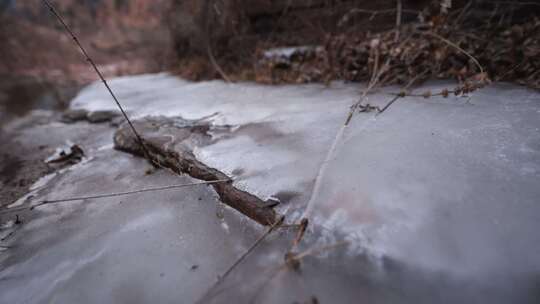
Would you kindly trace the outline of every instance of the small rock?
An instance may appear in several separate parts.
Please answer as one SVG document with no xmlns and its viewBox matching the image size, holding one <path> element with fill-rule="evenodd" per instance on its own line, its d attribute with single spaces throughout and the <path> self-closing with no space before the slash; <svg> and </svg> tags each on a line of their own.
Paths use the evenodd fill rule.
<svg viewBox="0 0 540 304">
<path fill-rule="evenodd" d="M 61 121 L 67 123 L 72 123 L 86 119 L 88 113 L 86 110 L 82 109 L 70 109 L 65 111 L 64 111 L 63 115 L 62 113 Z"/>
<path fill-rule="evenodd" d="M 94 111 L 87 114 L 87 120 L 91 123 L 98 123 L 110 121 L 114 118 L 118 116 L 118 113 L 113 111 Z"/>
<path fill-rule="evenodd" d="M 120 115 L 117 116 L 111 119 L 110 124 L 113 127 L 119 127 L 123 122 L 124 124 L 125 118 Z"/>
<path fill-rule="evenodd" d="M 60 163 L 67 162 L 76 163 L 83 159 L 84 153 L 83 149 L 79 145 L 67 142 L 66 146 L 58 148 L 57 149 L 54 154 L 49 157 L 45 160 L 45 163 Z"/>
<path fill-rule="evenodd" d="M 24 179 L 20 179 L 18 182 L 18 186 L 21 187 L 23 187 L 27 185 L 27 181 Z"/>
<path fill-rule="evenodd" d="M 156 172 L 157 169 L 154 167 L 150 167 L 145 170 L 145 175 L 150 175 Z"/>
</svg>

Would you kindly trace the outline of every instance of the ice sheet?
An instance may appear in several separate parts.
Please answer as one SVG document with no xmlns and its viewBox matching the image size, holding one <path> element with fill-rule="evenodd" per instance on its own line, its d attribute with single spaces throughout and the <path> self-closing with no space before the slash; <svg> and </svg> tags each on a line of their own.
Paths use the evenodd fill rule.
<svg viewBox="0 0 540 304">
<path fill-rule="evenodd" d="M 476 92 L 468 97 L 403 98 L 382 114 L 358 113 L 345 131 L 322 183 L 321 194 L 313 204 L 312 227 L 299 250 L 330 245 L 345 239 L 352 244 L 304 259 L 301 273 L 286 270 L 269 275 L 282 264 L 287 234 L 276 234 L 235 271 L 214 303 L 240 302 L 273 303 L 304 302 L 315 295 L 321 303 L 509 303 L 535 303 L 540 275 L 540 187 L 540 94 L 514 85 L 496 84 Z M 16 248 L 3 255 L 0 277 L 0 302 L 19 303 L 174 302 L 194 302 L 263 230 L 228 208 L 220 208 L 211 189 L 202 187 L 101 201 L 91 200 L 43 208 L 13 239 Z M 265 86 L 247 83 L 229 84 L 218 81 L 191 83 L 166 74 L 116 78 L 109 83 L 131 116 L 162 115 L 196 119 L 207 116 L 215 126 L 215 143 L 195 150 L 201 160 L 234 176 L 237 184 L 264 198 L 274 196 L 283 201 L 279 209 L 293 219 L 305 210 L 316 174 L 361 87 L 354 84 Z M 145 161 L 102 147 L 108 144 L 101 133 L 99 139 L 87 144 L 91 160 L 79 168 L 61 173 L 39 196 L 48 198 L 133 189 L 150 185 L 189 181 L 160 172 L 147 176 Z M 72 102 L 72 107 L 95 111 L 115 108 L 100 83 L 85 88 Z M 369 95 L 370 104 L 383 105 L 392 98 L 386 94 L 391 88 Z M 430 83 L 418 90 L 452 87 L 452 83 Z M 218 126 L 231 125 L 225 132 Z"/>
</svg>

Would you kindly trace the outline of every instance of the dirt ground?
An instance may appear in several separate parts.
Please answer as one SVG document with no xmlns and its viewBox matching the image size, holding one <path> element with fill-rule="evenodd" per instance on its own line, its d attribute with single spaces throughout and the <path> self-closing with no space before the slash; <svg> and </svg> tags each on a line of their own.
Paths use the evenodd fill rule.
<svg viewBox="0 0 540 304">
<path fill-rule="evenodd" d="M 12 203 L 22 196 L 27 193 L 30 186 L 41 177 L 51 172 L 52 169 L 46 165 L 43 161 L 47 156 L 47 146 L 37 142 L 32 146 L 21 145 L 20 142 L 11 139 L 14 134 L 0 131 L 0 142 L 2 142 L 0 150 L 0 180 L 2 187 L 0 187 L 0 208 Z"/>
<path fill-rule="evenodd" d="M 40 126 L 62 121 L 63 112 L 68 106 L 70 101 L 79 90 L 81 86 L 74 83 L 62 86 L 46 81 L 38 81 L 34 78 L 18 78 L 14 79 L 3 79 L 0 86 L 0 132 L 0 207 L 11 204 L 28 192 L 30 186 L 40 178 L 61 168 L 63 164 L 48 164 L 44 161 L 55 152 L 58 147 L 64 144 L 66 140 L 74 140 L 80 136 L 84 137 L 88 133 L 93 131 L 91 127 L 81 133 L 81 128 L 74 127 L 72 132 L 68 124 L 65 129 L 68 133 L 50 134 L 52 136 L 34 136 L 35 130 L 40 128 Z M 92 127 L 102 128 L 99 124 Z M 104 124 L 103 128 L 107 128 L 108 124 Z"/>
<path fill-rule="evenodd" d="M 21 140 L 26 132 L 43 123 L 58 120 L 62 112 L 81 87 L 96 80 L 97 76 L 45 6 L 39 1 L 11 1 L 0 6 L 0 38 L 3 42 L 0 51 L 0 207 L 8 204 L 21 197 L 38 178 L 55 170 L 43 162 L 45 158 L 55 151 L 56 147 L 49 138 L 34 137 L 30 140 Z M 169 40 L 168 32 L 161 19 L 161 11 L 168 1 L 149 1 L 145 0 L 116 3 L 106 1 L 94 3 L 68 0 L 61 0 L 54 3 L 106 77 L 154 72 L 162 70 L 166 62 Z"/>
</svg>

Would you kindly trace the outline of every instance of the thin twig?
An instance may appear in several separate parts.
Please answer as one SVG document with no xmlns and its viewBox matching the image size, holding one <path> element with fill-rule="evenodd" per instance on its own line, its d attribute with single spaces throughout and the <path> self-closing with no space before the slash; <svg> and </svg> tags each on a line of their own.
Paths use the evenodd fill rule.
<svg viewBox="0 0 540 304">
<path fill-rule="evenodd" d="M 274 270 L 255 292 L 251 299 L 248 303 L 255 303 L 258 297 L 276 276 L 284 271 L 289 270 L 291 265 L 299 265 L 299 262 L 304 258 L 308 256 L 324 252 L 341 246 L 347 245 L 350 243 L 347 241 L 341 241 L 336 243 L 319 247 L 313 247 L 305 251 L 298 254 L 294 254 L 286 255 L 286 259 L 284 263 L 280 265 L 276 268 Z"/>
<path fill-rule="evenodd" d="M 269 269 L 270 274 L 269 274 L 267 278 L 263 280 L 263 281 L 260 285 L 255 291 L 249 302 L 250 304 L 254 304 L 257 303 L 257 300 L 259 296 L 269 284 L 273 281 L 275 277 L 283 271 L 287 269 L 287 264 L 282 264 L 282 265 L 274 269 Z"/>
<path fill-rule="evenodd" d="M 478 60 L 468 52 L 463 49 L 456 44 L 437 34 L 433 32 L 422 32 L 422 33 L 436 38 L 455 48 L 470 58 L 476 65 L 479 69 L 482 74 L 484 73 L 484 70 Z"/>
<path fill-rule="evenodd" d="M 402 1 L 400 0 L 396 0 L 396 29 L 395 33 L 394 42 L 396 42 L 399 40 L 401 24 L 402 14 Z"/>
<path fill-rule="evenodd" d="M 495 81 L 499 81 L 504 79 L 507 75 L 513 72 L 519 67 L 527 61 L 521 61 L 521 62 L 515 65 L 510 69 L 508 70 L 503 74 L 496 77 L 495 76 Z"/>
<path fill-rule="evenodd" d="M 324 160 L 320 167 L 316 177 L 314 186 L 302 217 L 308 218 L 313 209 L 314 204 L 319 195 L 322 184 L 323 177 L 325 176 L 328 164 L 332 159 L 339 143 L 353 116 L 356 111 L 365 99 L 368 93 L 375 87 L 379 80 L 381 75 L 388 69 L 391 59 L 389 56 L 382 68 L 377 71 L 374 70 L 374 74 L 372 76 L 367 88 L 365 89 L 357 102 L 351 106 L 348 114 L 343 125 L 340 127 Z"/>
<path fill-rule="evenodd" d="M 318 254 L 328 250 L 347 245 L 349 244 L 349 241 L 344 240 L 336 243 L 319 247 L 314 247 L 307 250 L 294 256 L 294 259 L 299 260 L 300 260 L 308 256 Z"/>
<path fill-rule="evenodd" d="M 283 214 L 273 225 L 268 228 L 266 232 L 253 243 L 234 263 L 225 271 L 223 275 L 220 276 L 220 279 L 223 280 L 251 253 L 274 229 L 282 223 L 283 223 L 284 218 Z"/>
<path fill-rule="evenodd" d="M 3 242 L 10 238 L 11 237 L 20 229 L 22 225 L 18 224 L 20 225 L 18 225 L 9 233 L 4 237 L 0 239 L 1 242 Z"/>
<path fill-rule="evenodd" d="M 210 296 L 211 297 L 215 295 L 210 293 L 224 281 L 229 274 L 262 242 L 267 236 L 283 223 L 285 216 L 281 215 L 274 224 L 267 229 L 265 233 L 260 236 L 236 261 L 219 277 L 215 284 L 210 287 L 196 303 L 204 303 L 208 301 Z"/>
<path fill-rule="evenodd" d="M 482 79 L 475 83 L 466 82 L 462 85 L 450 90 L 446 88 L 434 93 L 428 90 L 421 94 L 417 94 L 407 93 L 406 91 L 402 91 L 398 93 L 390 93 L 393 95 L 400 97 L 406 97 L 404 96 L 413 97 L 419 97 L 428 98 L 438 96 L 442 96 L 446 98 L 452 94 L 456 96 L 470 93 L 486 86 L 492 83 L 486 79 Z"/>
<path fill-rule="evenodd" d="M 1 214 L 11 213 L 20 211 L 28 209 L 33 210 L 38 207 L 49 204 L 54 204 L 58 203 L 76 201 L 90 199 L 106 198 L 111 197 L 121 196 L 140 193 L 146 192 L 167 190 L 185 187 L 199 185 L 220 183 L 225 182 L 230 182 L 230 179 L 222 179 L 224 180 L 204 181 L 185 184 L 171 185 L 157 187 L 145 188 L 131 191 L 102 194 L 93 195 L 68 198 L 51 200 L 45 200 L 35 205 L 3 210 L 0 213 Z"/>
<path fill-rule="evenodd" d="M 378 69 L 379 71 L 379 60 L 380 54 L 379 50 L 378 45 L 374 46 L 372 45 L 371 51 L 375 53 L 374 63 L 372 73 L 371 72 L 372 75 L 370 79 L 368 89 L 374 83 L 378 80 L 378 76 L 380 75 Z M 378 41 L 377 44 L 379 43 Z"/>
<path fill-rule="evenodd" d="M 4 208 L 4 209 L 0 211 L 0 215 L 13 213 L 30 209 L 30 207 L 26 206 L 24 207 L 8 208 Z"/>
<path fill-rule="evenodd" d="M 525 5 L 536 6 L 540 6 L 540 3 L 536 2 L 530 2 L 512 1 L 491 1 L 492 3 L 497 4 L 517 5 L 522 5 L 527 6 Z"/>
<path fill-rule="evenodd" d="M 382 113 L 388 109 L 395 101 L 401 97 L 402 97 L 402 96 L 398 94 L 399 95 L 395 95 L 390 102 L 389 102 L 381 109 L 380 109 L 376 115 L 378 115 Z"/>
<path fill-rule="evenodd" d="M 105 86 L 125 119 L 128 123 L 138 142 L 141 146 L 146 156 L 150 155 L 141 137 L 136 130 L 131 121 L 128 117 L 122 106 L 96 65 L 77 38 L 74 33 L 66 23 L 62 17 L 48 0 L 42 0 L 43 3 L 48 7 L 51 12 L 58 20 L 62 25 L 66 31 L 71 37 L 82 53 L 86 58 L 87 62 L 90 64 Z"/>
<path fill-rule="evenodd" d="M 475 1 L 468 1 L 464 8 L 461 10 L 459 14 L 456 18 L 453 25 L 454 30 L 457 29 L 457 28 L 461 21 L 467 14 L 467 12 L 470 12 L 469 8 L 473 3 Z"/>
<path fill-rule="evenodd" d="M 299 223 L 297 234 L 295 238 L 289 251 L 289 252 L 293 252 L 299 244 L 303 237 L 307 229 L 308 224 L 309 222 L 307 218 L 304 218 L 300 221 L 300 225 Z"/>
<path fill-rule="evenodd" d="M 305 210 L 302 216 L 307 218 L 313 210 L 315 202 L 317 199 L 322 186 L 322 182 L 326 172 L 329 163 L 334 157 L 339 143 L 353 116 L 357 109 L 361 107 L 363 101 L 366 99 L 367 95 L 375 86 L 379 84 L 381 76 L 389 69 L 392 57 L 390 55 L 380 69 L 376 71 L 374 70 L 367 88 L 363 92 L 358 101 L 351 106 L 344 123 L 336 134 L 323 162 L 320 167 L 315 178 L 315 183 Z M 411 35 L 401 41 L 397 47 L 399 48 L 406 44 L 411 39 Z"/>
<path fill-rule="evenodd" d="M 352 15 L 360 13 L 366 14 L 370 14 L 369 21 L 373 20 L 377 15 L 388 14 L 394 13 L 397 9 L 375 10 L 370 10 L 355 8 L 350 9 L 345 15 L 341 17 L 337 24 L 338 28 L 342 26 L 350 19 Z M 402 13 L 412 14 L 416 14 L 420 13 L 420 11 L 408 9 L 402 9 Z"/>
<path fill-rule="evenodd" d="M 94 199 L 121 196 L 140 193 L 147 192 L 173 189 L 185 187 L 190 186 L 206 184 L 213 184 L 223 182 L 231 182 L 227 179 L 225 180 L 204 181 L 186 184 L 175 185 L 171 185 L 153 188 L 145 188 L 131 191 L 103 194 L 88 196 L 77 197 L 61 199 L 51 200 L 46 200 L 38 204 L 31 207 L 31 209 L 48 204 L 53 204 L 57 203 L 75 201 L 89 199 Z"/>
<path fill-rule="evenodd" d="M 212 51 L 210 35 L 210 16 L 209 12 L 211 7 L 210 2 L 214 0 L 205 0 L 203 9 L 204 11 L 203 20 L 205 20 L 205 39 L 207 50 L 207 54 L 214 68 L 220 75 L 228 83 L 232 82 L 218 63 Z"/>
<path fill-rule="evenodd" d="M 408 84 L 403 88 L 401 93 L 400 94 L 396 94 L 391 101 L 386 104 L 382 109 L 380 109 L 376 115 L 380 115 L 381 114 L 385 111 L 396 101 L 401 97 L 405 97 L 406 93 L 411 85 L 413 85 L 416 80 L 424 76 L 427 72 L 428 71 L 424 71 L 416 76 L 408 82 Z"/>
<path fill-rule="evenodd" d="M 229 83 L 233 82 L 231 80 L 222 69 L 218 63 L 217 62 L 212 52 L 210 42 L 208 42 L 207 47 L 207 52 L 210 60 L 215 69 L 225 81 L 225 82 Z"/>
<path fill-rule="evenodd" d="M 320 190 L 322 186 L 323 177 L 325 176 L 328 165 L 333 158 L 334 154 L 341 139 L 356 109 L 356 104 L 351 107 L 344 124 L 340 127 L 324 160 L 320 167 L 315 179 L 315 183 L 305 210 L 302 217 L 308 217 L 312 211 L 315 202 L 318 197 Z M 368 92 L 371 88 L 371 86 L 364 91 L 360 101 L 363 101 Z"/>
</svg>

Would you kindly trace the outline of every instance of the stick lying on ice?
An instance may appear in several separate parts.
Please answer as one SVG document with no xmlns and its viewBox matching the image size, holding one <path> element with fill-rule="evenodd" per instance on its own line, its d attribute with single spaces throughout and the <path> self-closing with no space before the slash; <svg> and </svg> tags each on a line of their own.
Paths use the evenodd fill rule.
<svg viewBox="0 0 540 304">
<path fill-rule="evenodd" d="M 209 136 L 205 133 L 209 130 L 209 125 L 196 124 L 180 119 L 173 119 L 161 117 L 153 117 L 132 122 L 143 136 L 148 154 L 152 161 L 162 167 L 168 168 L 179 174 L 187 174 L 191 177 L 205 181 L 224 180 L 230 179 L 226 174 L 199 161 L 191 151 L 193 146 L 209 141 Z M 224 183 L 215 183 L 211 185 L 219 196 L 222 202 L 226 204 L 259 223 L 266 226 L 271 225 L 276 222 L 277 216 L 271 204 L 245 191 L 238 189 L 230 182 Z M 114 138 L 115 148 L 124 151 L 141 156 L 145 156 L 144 152 L 127 124 L 123 124 L 116 132 Z"/>
</svg>

